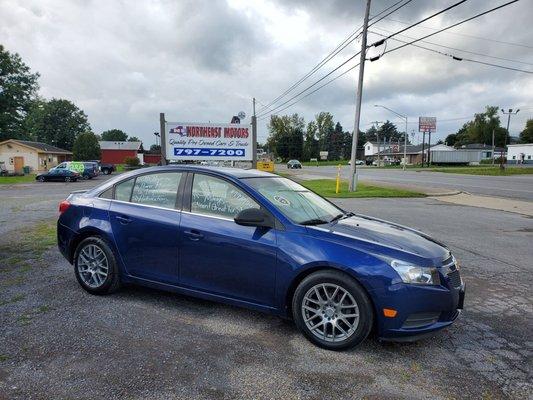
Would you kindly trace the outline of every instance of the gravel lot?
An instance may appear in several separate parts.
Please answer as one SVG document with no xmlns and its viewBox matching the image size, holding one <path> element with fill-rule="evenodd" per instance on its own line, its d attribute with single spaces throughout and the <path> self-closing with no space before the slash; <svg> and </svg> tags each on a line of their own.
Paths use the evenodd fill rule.
<svg viewBox="0 0 533 400">
<path fill-rule="evenodd" d="M 345 208 L 399 222 L 423 230 L 448 244 L 463 263 L 463 276 L 467 283 L 466 311 L 453 326 L 429 339 L 412 344 L 390 344 L 371 339 L 356 349 L 340 353 L 322 350 L 307 342 L 289 321 L 247 310 L 138 287 L 127 287 L 115 295 L 100 297 L 91 296 L 78 287 L 70 266 L 55 248 L 36 248 L 33 241 L 39 234 L 32 233 L 35 226 L 44 231 L 55 222 L 57 203 L 69 192 L 95 182 L 83 182 L 75 184 L 38 184 L 0 188 L 0 399 L 97 398 L 169 399 L 174 398 L 331 398 L 418 398 L 422 399 L 479 398 L 532 398 L 533 306 L 529 281 L 533 271 L 533 219 L 516 214 L 455 205 L 429 199 L 346 199 L 339 201 Z"/>
</svg>

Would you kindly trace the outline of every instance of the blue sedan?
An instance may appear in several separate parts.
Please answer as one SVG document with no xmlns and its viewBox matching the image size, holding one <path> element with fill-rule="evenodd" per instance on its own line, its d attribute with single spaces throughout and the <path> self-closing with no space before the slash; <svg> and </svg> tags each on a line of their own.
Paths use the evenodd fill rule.
<svg viewBox="0 0 533 400">
<path fill-rule="evenodd" d="M 292 180 L 260 171 L 176 165 L 142 169 L 121 175 L 85 193 L 74 193 L 61 203 L 58 224 L 58 246 L 65 258 L 73 265 L 75 275 L 82 288 L 92 294 L 106 294 L 116 291 L 124 283 L 134 283 L 263 311 L 294 320 L 295 324 L 310 341 L 324 348 L 338 350 L 356 346 L 373 331 L 379 338 L 391 340 L 413 340 L 449 325 L 457 318 L 463 306 L 464 288 L 457 261 L 446 246 L 418 231 L 374 218 L 345 211 Z"/>
</svg>

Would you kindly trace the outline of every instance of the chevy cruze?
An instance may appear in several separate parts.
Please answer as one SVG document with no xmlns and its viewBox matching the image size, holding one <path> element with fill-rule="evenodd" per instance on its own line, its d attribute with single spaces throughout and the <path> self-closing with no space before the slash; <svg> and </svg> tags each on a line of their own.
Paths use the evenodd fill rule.
<svg viewBox="0 0 533 400">
<path fill-rule="evenodd" d="M 345 211 L 292 180 L 261 171 L 188 166 L 165 166 L 142 169 L 121 175 L 87 192 L 72 194 L 59 205 L 58 244 L 60 251 L 73 266 L 75 275 L 82 288 L 93 294 L 106 294 L 118 290 L 123 283 L 134 283 L 254 309 L 293 319 L 296 325 L 309 340 L 324 348 L 338 350 L 357 345 L 373 331 L 379 338 L 391 340 L 413 340 L 450 325 L 458 316 L 463 306 L 465 292 L 457 261 L 446 246 L 418 231 L 378 219 Z"/>
</svg>

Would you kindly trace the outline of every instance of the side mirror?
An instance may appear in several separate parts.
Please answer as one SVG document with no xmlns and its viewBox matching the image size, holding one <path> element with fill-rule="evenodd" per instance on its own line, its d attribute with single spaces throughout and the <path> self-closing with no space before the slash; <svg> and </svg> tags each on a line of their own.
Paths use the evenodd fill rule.
<svg viewBox="0 0 533 400">
<path fill-rule="evenodd" d="M 236 215 L 234 219 L 235 223 L 239 225 L 246 226 L 265 227 L 272 228 L 274 224 L 270 216 L 266 214 L 263 210 L 256 208 L 249 208 L 243 210 Z"/>
</svg>

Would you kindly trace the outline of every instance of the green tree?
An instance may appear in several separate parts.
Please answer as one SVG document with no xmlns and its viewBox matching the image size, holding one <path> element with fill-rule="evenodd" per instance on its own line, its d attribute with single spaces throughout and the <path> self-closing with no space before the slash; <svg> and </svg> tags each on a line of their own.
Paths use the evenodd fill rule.
<svg viewBox="0 0 533 400">
<path fill-rule="evenodd" d="M 334 130 L 333 114 L 327 112 L 321 112 L 315 116 L 315 119 L 317 127 L 317 137 L 319 144 L 319 151 L 328 151 L 328 140 Z"/>
<path fill-rule="evenodd" d="M 316 136 L 317 136 L 318 129 L 315 121 L 310 121 L 307 126 L 304 139 L 303 150 L 303 159 L 307 161 L 313 158 L 319 158 L 319 146 L 318 141 Z"/>
<path fill-rule="evenodd" d="M 24 119 L 30 109 L 32 101 L 37 97 L 39 73 L 31 73 L 30 68 L 25 64 L 17 53 L 11 53 L 5 50 L 4 46 L 0 45 L 0 141 L 12 138 L 19 139 L 28 139 L 29 135 L 25 132 L 23 122 Z"/>
<path fill-rule="evenodd" d="M 328 145 L 328 160 L 339 160 L 343 154 L 342 150 L 343 146 L 343 129 L 341 123 L 337 122 L 334 127 L 333 131 L 329 132 L 327 143 Z"/>
<path fill-rule="evenodd" d="M 68 100 L 62 99 L 53 99 L 49 101 L 42 100 L 33 102 L 30 110 L 24 121 L 24 125 L 28 131 L 35 140 L 54 145 L 68 150 L 72 150 L 74 142 L 78 135 L 84 132 L 91 131 L 86 114 L 73 103 Z"/>
<path fill-rule="evenodd" d="M 445 144 L 449 146 L 454 146 L 457 140 L 457 135 L 455 134 L 449 134 L 445 139 Z"/>
<path fill-rule="evenodd" d="M 344 133 L 343 131 L 342 148 L 342 159 L 347 160 L 351 158 L 352 140 L 352 135 L 350 132 L 346 131 Z M 362 132 L 359 137 L 358 144 L 358 148 L 359 148 L 363 149 L 364 143 L 365 142 L 360 140 L 365 137 L 363 135 Z"/>
<path fill-rule="evenodd" d="M 103 131 L 101 135 L 102 141 L 125 141 L 128 139 L 128 135 L 123 131 L 119 129 L 113 129 L 109 130 Z"/>
<path fill-rule="evenodd" d="M 520 133 L 520 142 L 523 143 L 533 143 L 533 119 L 528 119 L 525 126 L 524 130 Z"/>
<path fill-rule="evenodd" d="M 129 142 L 139 142 L 141 141 L 138 137 L 134 136 L 130 137 L 126 140 Z"/>
<path fill-rule="evenodd" d="M 500 126 L 500 119 L 498 113 L 499 107 L 495 106 L 487 106 L 484 112 L 475 114 L 474 119 L 464 124 L 462 128 L 457 132 L 456 137 L 455 147 L 459 147 L 463 145 L 475 143 L 490 145 L 492 144 L 492 135 L 494 130 L 495 141 L 495 145 L 501 147 L 508 143 L 510 138 L 505 128 Z"/>
<path fill-rule="evenodd" d="M 305 123 L 303 118 L 298 116 L 298 114 L 294 114 L 291 116 L 280 116 L 272 115 L 268 127 L 270 134 L 267 140 L 267 147 L 273 151 L 275 155 L 285 160 L 294 158 L 297 159 L 301 159 L 303 152 L 303 140 Z"/>
<path fill-rule="evenodd" d="M 150 152 L 160 152 L 161 150 L 161 146 L 156 144 L 152 144 L 150 147 Z"/>
<path fill-rule="evenodd" d="M 98 139 L 94 133 L 90 132 L 85 132 L 78 135 L 73 145 L 73 156 L 75 160 L 83 161 L 92 160 L 100 160 L 100 147 L 98 141 Z"/>
<path fill-rule="evenodd" d="M 377 133 L 378 131 L 374 125 L 373 124 L 364 134 L 364 136 L 360 136 L 362 139 L 363 137 L 363 142 L 367 142 L 368 141 L 373 142 L 377 142 Z"/>
</svg>

